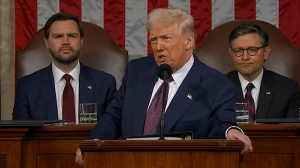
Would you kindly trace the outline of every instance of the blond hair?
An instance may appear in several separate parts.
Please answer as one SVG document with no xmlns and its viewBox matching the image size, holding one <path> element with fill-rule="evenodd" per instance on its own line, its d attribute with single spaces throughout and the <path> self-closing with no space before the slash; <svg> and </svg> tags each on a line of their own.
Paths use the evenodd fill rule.
<svg viewBox="0 0 300 168">
<path fill-rule="evenodd" d="M 155 26 L 163 26 L 165 27 L 170 26 L 177 23 L 179 32 L 184 38 L 188 38 L 192 36 L 194 37 L 194 43 L 191 49 L 195 49 L 195 42 L 197 37 L 196 32 L 194 28 L 194 18 L 188 13 L 183 10 L 179 9 L 163 8 L 159 8 L 152 10 L 148 15 L 146 26 L 147 31 L 149 31 Z"/>
</svg>

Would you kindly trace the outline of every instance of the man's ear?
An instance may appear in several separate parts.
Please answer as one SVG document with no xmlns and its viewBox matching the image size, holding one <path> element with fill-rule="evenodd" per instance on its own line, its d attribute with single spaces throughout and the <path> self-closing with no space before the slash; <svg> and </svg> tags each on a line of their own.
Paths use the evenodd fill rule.
<svg viewBox="0 0 300 168">
<path fill-rule="evenodd" d="M 228 48 L 228 50 L 229 54 L 233 57 L 232 49 L 230 48 Z"/>
<path fill-rule="evenodd" d="M 48 50 L 49 48 L 48 41 L 44 36 L 44 41 L 47 48 Z"/>
<path fill-rule="evenodd" d="M 186 39 L 186 48 L 187 50 L 191 49 L 194 43 L 194 36 L 190 36 L 190 37 Z"/>
<path fill-rule="evenodd" d="M 83 45 L 83 40 L 84 38 L 82 36 L 81 41 L 81 48 Z"/>
<path fill-rule="evenodd" d="M 268 57 L 271 50 L 271 48 L 272 47 L 268 46 L 264 48 L 264 59 L 266 60 Z"/>
</svg>

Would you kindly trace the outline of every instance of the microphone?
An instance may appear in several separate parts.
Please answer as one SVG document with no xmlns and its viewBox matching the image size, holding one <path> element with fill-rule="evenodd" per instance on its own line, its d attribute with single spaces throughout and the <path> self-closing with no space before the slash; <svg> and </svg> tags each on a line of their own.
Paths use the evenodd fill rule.
<svg viewBox="0 0 300 168">
<path fill-rule="evenodd" d="M 161 116 L 160 131 L 160 136 L 159 140 L 165 140 L 164 135 L 165 137 L 165 132 L 164 117 L 166 102 L 166 85 L 168 85 L 168 83 L 166 83 L 166 79 L 167 80 L 171 77 L 172 73 L 172 69 L 170 65 L 166 64 L 161 64 L 158 68 L 158 75 L 163 81 L 163 91 L 162 108 Z"/>
<path fill-rule="evenodd" d="M 160 78 L 165 81 L 166 80 L 170 78 L 172 74 L 172 69 L 170 65 L 166 64 L 161 64 L 158 68 L 158 74 L 159 78 Z"/>
</svg>

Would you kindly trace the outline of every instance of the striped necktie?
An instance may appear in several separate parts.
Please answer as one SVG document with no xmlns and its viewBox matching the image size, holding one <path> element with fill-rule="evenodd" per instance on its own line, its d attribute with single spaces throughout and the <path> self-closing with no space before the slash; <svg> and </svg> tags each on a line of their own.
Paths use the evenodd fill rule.
<svg viewBox="0 0 300 168">
<path fill-rule="evenodd" d="M 252 121 L 250 122 L 255 123 L 255 103 L 251 93 L 251 91 L 254 87 L 255 86 L 251 83 L 247 83 L 249 84 L 246 86 L 247 91 L 245 95 L 244 102 L 249 104 L 249 121 Z"/>
</svg>

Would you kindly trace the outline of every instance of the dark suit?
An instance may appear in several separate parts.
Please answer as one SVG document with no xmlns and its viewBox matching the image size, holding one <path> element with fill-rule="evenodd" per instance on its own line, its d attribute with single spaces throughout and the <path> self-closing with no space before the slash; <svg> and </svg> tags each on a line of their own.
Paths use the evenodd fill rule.
<svg viewBox="0 0 300 168">
<path fill-rule="evenodd" d="M 236 126 L 236 114 L 232 108 L 235 102 L 236 90 L 235 86 L 221 73 L 209 67 L 201 62 L 194 55 L 194 63 L 172 100 L 165 114 L 165 133 L 187 131 L 193 131 L 194 137 L 199 139 L 214 138 L 218 139 L 225 138 L 225 131 L 231 126 Z M 121 136 L 124 139 L 129 136 L 135 136 L 142 135 L 146 113 L 155 83 L 158 79 L 157 72 L 157 65 L 152 55 L 146 57 L 134 60 L 128 63 L 121 87 L 117 93 L 115 99 L 109 106 L 105 114 L 101 116 L 100 120 L 90 135 L 92 139 L 115 139 Z M 192 100 L 187 97 L 188 93 L 192 94 Z M 160 131 L 157 128 L 157 133 Z"/>
<path fill-rule="evenodd" d="M 271 118 L 298 118 L 299 116 L 300 99 L 299 92 L 299 86 L 297 82 L 293 80 L 283 76 L 271 71 L 264 69 L 263 75 L 260 88 L 256 113 L 256 119 Z M 238 75 L 238 70 L 234 70 L 225 75 L 236 85 L 238 91 L 236 99 L 236 102 L 244 102 L 244 97 Z"/>
<path fill-rule="evenodd" d="M 27 76 L 21 78 L 18 82 L 17 88 L 14 108 L 13 113 L 13 120 L 58 120 L 58 113 L 54 80 L 52 72 L 52 63 L 51 65 L 34 73 Z M 116 90 L 116 84 L 115 79 L 113 76 L 101 71 L 93 69 L 82 64 L 80 64 L 79 87 L 79 103 L 97 103 L 98 109 L 98 116 L 104 113 L 107 105 L 114 97 Z"/>
</svg>

